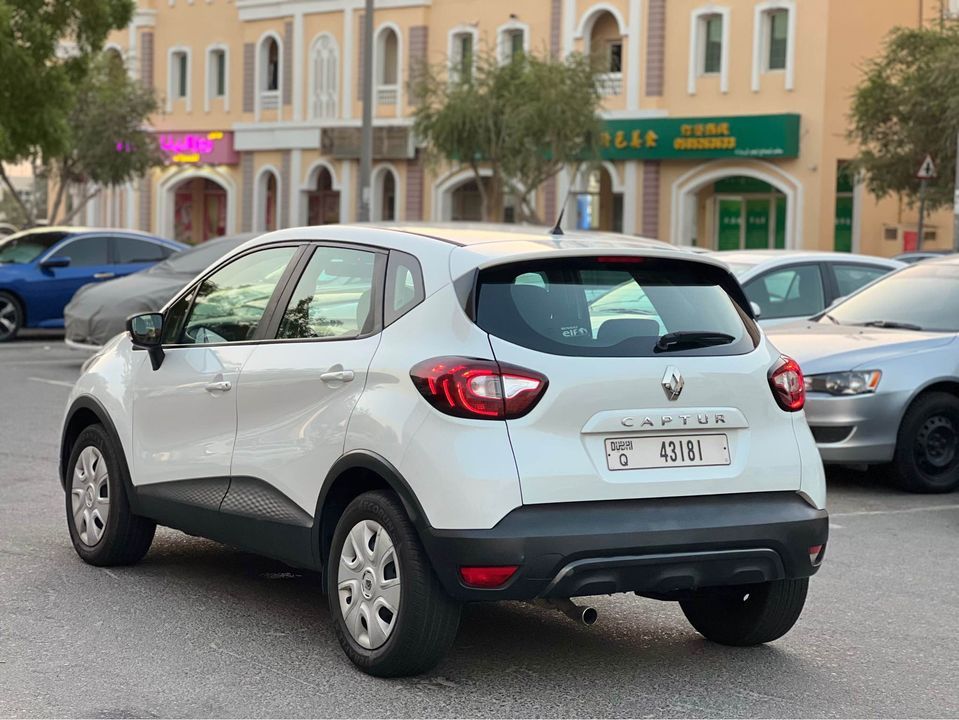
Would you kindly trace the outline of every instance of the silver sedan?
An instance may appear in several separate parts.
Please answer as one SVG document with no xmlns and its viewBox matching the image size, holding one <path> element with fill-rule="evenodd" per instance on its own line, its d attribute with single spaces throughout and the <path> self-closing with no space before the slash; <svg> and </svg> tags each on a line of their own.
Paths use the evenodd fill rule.
<svg viewBox="0 0 959 720">
<path fill-rule="evenodd" d="M 768 329 L 769 337 L 778 348 L 798 361 L 806 377 L 806 416 L 825 463 L 852 465 L 889 464 L 891 473 L 901 486 L 915 492 L 949 492 L 959 487 L 959 277 L 959 257 L 953 256 L 907 267 L 877 281 L 810 320 Z"/>
</svg>

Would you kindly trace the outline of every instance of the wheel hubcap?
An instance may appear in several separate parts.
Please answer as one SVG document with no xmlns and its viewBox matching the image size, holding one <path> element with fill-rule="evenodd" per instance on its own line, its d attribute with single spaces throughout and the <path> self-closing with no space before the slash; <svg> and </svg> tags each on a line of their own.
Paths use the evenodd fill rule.
<svg viewBox="0 0 959 720">
<path fill-rule="evenodd" d="M 923 469 L 935 473 L 940 473 L 950 469 L 956 460 L 959 447 L 959 437 L 952 421 L 944 416 L 938 415 L 927 419 L 920 429 L 917 438 L 917 458 Z"/>
<path fill-rule="evenodd" d="M 13 303 L 6 299 L 0 298 L 0 337 L 5 337 L 9 335 L 16 329 L 18 321 L 18 312 Z"/>
<path fill-rule="evenodd" d="M 389 638 L 395 627 L 400 601 L 400 584 L 399 565 L 392 539 L 380 524 L 372 520 L 365 520 L 355 524 L 345 539 L 338 568 L 337 583 L 340 609 L 348 630 L 355 641 L 363 648 L 372 650 L 382 646 Z"/>
<path fill-rule="evenodd" d="M 71 488 L 72 508 L 74 525 L 81 542 L 90 547 L 95 546 L 103 537 L 110 510 L 109 476 L 106 462 L 102 454 L 96 447 L 88 446 L 81 451 L 74 468 Z"/>
</svg>

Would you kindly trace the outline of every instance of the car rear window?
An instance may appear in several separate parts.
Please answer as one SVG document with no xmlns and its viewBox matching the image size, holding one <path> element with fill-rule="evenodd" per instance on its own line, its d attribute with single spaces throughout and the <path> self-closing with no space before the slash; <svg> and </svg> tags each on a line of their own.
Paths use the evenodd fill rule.
<svg viewBox="0 0 959 720">
<path fill-rule="evenodd" d="M 640 357 L 662 355 L 730 355 L 747 353 L 755 348 L 759 336 L 755 325 L 742 308 L 731 295 L 743 295 L 732 277 L 722 268 L 681 260 L 633 257 L 579 257 L 520 262 L 488 268 L 479 272 L 475 315 L 477 324 L 492 335 L 518 345 L 550 354 L 577 356 Z"/>
</svg>

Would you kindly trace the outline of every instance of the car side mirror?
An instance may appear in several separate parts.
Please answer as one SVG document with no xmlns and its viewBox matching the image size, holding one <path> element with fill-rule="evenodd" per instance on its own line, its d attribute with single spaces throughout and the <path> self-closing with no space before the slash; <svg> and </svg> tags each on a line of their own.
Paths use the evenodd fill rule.
<svg viewBox="0 0 959 720">
<path fill-rule="evenodd" d="M 164 354 L 161 343 L 164 317 L 161 313 L 145 313 L 129 317 L 127 321 L 127 330 L 130 335 L 134 347 L 147 350 L 150 358 L 153 370 L 158 370 L 162 363 Z"/>
<path fill-rule="evenodd" d="M 762 310 L 759 304 L 754 301 L 750 301 L 750 306 L 753 313 L 755 319 L 760 319 L 762 312 Z"/>
<path fill-rule="evenodd" d="M 43 269 L 64 268 L 70 266 L 71 262 L 71 258 L 67 256 L 54 256 L 56 257 L 51 257 L 44 260 L 40 263 L 40 267 Z"/>
</svg>

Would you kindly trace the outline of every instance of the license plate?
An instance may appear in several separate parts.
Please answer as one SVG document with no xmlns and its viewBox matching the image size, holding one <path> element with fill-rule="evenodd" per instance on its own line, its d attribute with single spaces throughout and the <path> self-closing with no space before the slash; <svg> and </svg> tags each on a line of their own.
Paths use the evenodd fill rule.
<svg viewBox="0 0 959 720">
<path fill-rule="evenodd" d="M 703 434 L 701 435 L 687 435 L 606 439 L 605 443 L 608 468 L 612 470 L 622 470 L 671 467 L 685 467 L 730 465 L 730 458 L 727 434 Z"/>
</svg>

